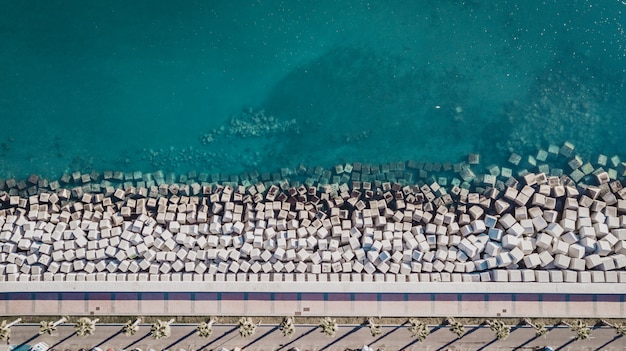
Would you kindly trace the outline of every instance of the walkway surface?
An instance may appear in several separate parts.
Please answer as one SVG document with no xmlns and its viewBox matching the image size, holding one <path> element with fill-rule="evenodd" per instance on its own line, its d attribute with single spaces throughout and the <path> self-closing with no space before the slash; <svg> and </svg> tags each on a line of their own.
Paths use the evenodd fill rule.
<svg viewBox="0 0 626 351">
<path fill-rule="evenodd" d="M 284 337 L 275 325 L 260 325 L 253 336 L 246 338 L 239 336 L 236 325 L 215 325 L 213 332 L 208 339 L 199 338 L 195 330 L 196 325 L 172 325 L 172 334 L 168 339 L 153 340 L 149 334 L 150 325 L 142 325 L 135 336 L 127 336 L 120 332 L 121 325 L 97 325 L 94 335 L 84 338 L 73 334 L 73 328 L 69 325 L 60 326 L 56 335 L 38 335 L 38 325 L 18 325 L 12 328 L 11 344 L 25 343 L 31 345 L 43 340 L 58 350 L 69 349 L 75 351 L 81 348 L 90 349 L 97 346 L 104 350 L 109 348 L 130 350 L 137 347 L 143 350 L 153 349 L 158 350 L 219 350 L 222 346 L 231 349 L 240 347 L 247 351 L 286 351 L 295 346 L 301 350 L 318 351 L 342 351 L 361 347 L 365 344 L 377 349 L 388 351 L 444 351 L 448 350 L 461 351 L 532 351 L 537 346 L 551 345 L 556 351 L 588 351 L 592 350 L 609 351 L 626 351 L 626 341 L 624 337 L 617 337 L 614 330 L 605 327 L 592 329 L 590 338 L 586 340 L 575 340 L 573 332 L 566 327 L 551 328 L 546 337 L 537 337 L 533 329 L 526 326 L 513 326 L 509 337 L 502 341 L 497 340 L 493 331 L 484 326 L 465 326 L 465 335 L 459 339 L 447 327 L 430 326 L 430 334 L 423 343 L 410 336 L 406 326 L 383 326 L 381 335 L 372 337 L 367 327 L 360 325 L 341 325 L 333 338 L 322 334 L 316 325 L 297 325 L 292 339 Z"/>
<path fill-rule="evenodd" d="M 609 318 L 626 318 L 626 285 L 620 284 L 458 283 L 395 284 L 391 283 L 249 283 L 233 282 L 207 283 L 172 282 L 116 282 L 44 282 L 14 283 L 4 282 L 0 295 L 0 313 L 6 315 L 180 315 L 329 316 L 353 316 L 414 317 L 419 316 L 498 317 Z"/>
</svg>

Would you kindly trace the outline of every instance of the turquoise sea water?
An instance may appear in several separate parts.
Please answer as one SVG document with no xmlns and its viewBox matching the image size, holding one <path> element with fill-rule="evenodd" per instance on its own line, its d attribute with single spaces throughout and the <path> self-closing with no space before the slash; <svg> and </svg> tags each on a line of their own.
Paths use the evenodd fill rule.
<svg viewBox="0 0 626 351">
<path fill-rule="evenodd" d="M 618 0 L 575 1 L 419 1 L 150 1 L 0 1 L 0 177 L 26 177 L 30 172 L 57 178 L 62 172 L 99 170 L 201 172 L 236 174 L 250 170 L 271 171 L 300 164 L 329 167 L 342 162 L 382 162 L 413 160 L 432 162 L 458 162 L 472 152 L 480 153 L 485 162 L 504 163 L 511 152 L 528 153 L 570 140 L 581 155 L 591 158 L 598 153 L 626 157 L 624 138 L 626 119 L 626 2 Z"/>
</svg>

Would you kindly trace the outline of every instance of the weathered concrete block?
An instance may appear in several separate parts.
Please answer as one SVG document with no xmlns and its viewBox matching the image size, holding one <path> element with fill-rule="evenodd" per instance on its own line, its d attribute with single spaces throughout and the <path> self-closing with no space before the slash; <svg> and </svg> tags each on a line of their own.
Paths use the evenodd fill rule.
<svg viewBox="0 0 626 351">
<path fill-rule="evenodd" d="M 619 282 L 618 273 L 617 271 L 606 271 L 605 273 L 604 271 L 605 278 L 605 282 L 608 283 L 617 283 Z"/>
<path fill-rule="evenodd" d="M 605 272 L 601 271 L 591 271 L 591 282 L 596 283 L 604 283 L 605 281 Z"/>
<path fill-rule="evenodd" d="M 569 269 L 577 271 L 581 271 L 585 270 L 585 260 L 580 258 L 571 258 L 570 262 Z"/>
<path fill-rule="evenodd" d="M 564 270 L 569 268 L 571 258 L 563 254 L 557 254 L 554 259 L 554 263 L 555 267 L 559 268 Z"/>
<path fill-rule="evenodd" d="M 548 251 L 544 251 L 539 253 L 539 257 L 541 261 L 541 266 L 544 267 L 552 263 L 554 259 L 552 253 L 551 255 Z"/>
<path fill-rule="evenodd" d="M 605 256 L 609 255 L 612 251 L 612 247 L 611 247 L 610 243 L 604 240 L 599 240 L 596 242 L 596 246 L 595 253 L 599 255 L 600 256 Z"/>
<path fill-rule="evenodd" d="M 522 280 L 522 272 L 521 270 L 511 269 L 513 270 L 508 270 L 508 281 L 511 282 L 521 282 Z"/>
<path fill-rule="evenodd" d="M 525 256 L 523 259 L 525 267 L 526 267 L 530 269 L 534 268 L 540 265 L 542 262 L 539 256 L 540 255 L 536 253 L 532 253 L 532 254 Z"/>
<path fill-rule="evenodd" d="M 591 269 L 596 267 L 602 263 L 602 261 L 601 257 L 597 254 L 593 254 L 585 257 L 584 260 L 585 260 L 587 269 Z"/>
<path fill-rule="evenodd" d="M 535 281 L 541 283 L 546 283 L 550 282 L 550 275 L 548 271 L 536 270 L 535 273 Z"/>
<path fill-rule="evenodd" d="M 546 233 L 540 233 L 537 235 L 536 242 L 536 246 L 540 248 L 546 249 L 551 247 L 552 243 L 553 237 Z"/>
<path fill-rule="evenodd" d="M 522 281 L 525 282 L 534 282 L 536 277 L 535 276 L 535 271 L 530 269 L 524 269 L 526 270 L 521 270 L 522 274 Z"/>
<path fill-rule="evenodd" d="M 557 239 L 553 241 L 552 250 L 553 255 L 560 254 L 566 255 L 567 254 L 569 249 L 569 245 L 566 243 L 558 239 Z"/>
</svg>

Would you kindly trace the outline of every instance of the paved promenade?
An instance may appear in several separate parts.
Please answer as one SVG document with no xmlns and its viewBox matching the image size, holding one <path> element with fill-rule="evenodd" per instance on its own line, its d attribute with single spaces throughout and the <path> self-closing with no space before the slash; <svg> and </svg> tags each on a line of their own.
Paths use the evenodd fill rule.
<svg viewBox="0 0 626 351">
<path fill-rule="evenodd" d="M 7 315 L 203 315 L 334 316 L 400 316 L 407 317 L 430 316 L 484 317 L 626 318 L 626 290 L 623 284 L 579 284 L 451 283 L 399 284 L 389 283 L 378 284 L 366 283 L 253 283 L 231 282 L 209 283 L 169 282 L 120 282 L 116 283 L 50 282 L 9 283 L 2 283 L 0 298 L 0 313 Z"/>
<path fill-rule="evenodd" d="M 141 325 L 138 333 L 134 336 L 127 336 L 120 332 L 121 326 L 97 324 L 94 335 L 83 338 L 74 334 L 72 325 L 61 325 L 55 335 L 38 335 L 39 325 L 18 325 L 12 328 L 11 343 L 16 344 L 26 343 L 32 345 L 40 341 L 44 341 L 58 350 L 70 349 L 74 351 L 83 348 L 89 350 L 95 346 L 105 350 L 109 348 L 131 350 L 136 347 L 144 350 L 218 350 L 222 347 L 230 349 L 240 347 L 247 351 L 287 351 L 294 347 L 310 351 L 343 351 L 369 345 L 376 350 L 395 351 L 401 350 L 412 351 L 533 351 L 536 346 L 550 345 L 557 351 L 626 351 L 626 343 L 623 337 L 616 337 L 615 331 L 607 327 L 591 329 L 591 338 L 584 340 L 575 340 L 573 332 L 566 327 L 551 328 L 545 337 L 537 337 L 534 330 L 527 326 L 512 326 L 510 336 L 504 341 L 495 340 L 495 334 L 486 326 L 465 326 L 466 334 L 460 339 L 445 326 L 429 326 L 431 332 L 423 343 L 410 336 L 406 325 L 390 325 L 382 327 L 382 334 L 376 337 L 372 337 L 367 326 L 361 325 L 340 325 L 334 338 L 321 334 L 316 325 L 296 325 L 295 332 L 292 338 L 283 337 L 275 325 L 259 325 L 255 334 L 247 338 L 240 337 L 235 325 L 215 325 L 213 333 L 206 339 L 199 337 L 195 330 L 196 325 L 173 325 L 171 338 L 156 340 L 149 336 L 150 325 Z"/>
</svg>

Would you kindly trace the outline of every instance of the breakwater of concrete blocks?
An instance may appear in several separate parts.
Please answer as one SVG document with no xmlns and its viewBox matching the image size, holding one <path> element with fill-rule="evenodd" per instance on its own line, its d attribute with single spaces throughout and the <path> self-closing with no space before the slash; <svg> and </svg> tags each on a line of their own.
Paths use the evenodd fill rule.
<svg viewBox="0 0 626 351">
<path fill-rule="evenodd" d="M 506 167 L 489 165 L 480 173 L 480 156 L 471 154 L 466 161 L 453 164 L 403 162 L 378 165 L 355 163 L 338 165 L 332 169 L 299 167 L 270 174 L 251 173 L 230 177 L 192 173 L 177 176 L 154 173 L 93 172 L 68 174 L 53 182 L 34 175 L 25 180 L 6 179 L 0 182 L 0 281 L 270 281 L 519 282 L 626 283 L 626 190 L 622 185 L 626 164 L 617 157 L 599 156 L 595 162 L 583 162 L 569 142 L 560 147 L 554 146 L 530 156 L 512 154 Z"/>
</svg>

